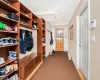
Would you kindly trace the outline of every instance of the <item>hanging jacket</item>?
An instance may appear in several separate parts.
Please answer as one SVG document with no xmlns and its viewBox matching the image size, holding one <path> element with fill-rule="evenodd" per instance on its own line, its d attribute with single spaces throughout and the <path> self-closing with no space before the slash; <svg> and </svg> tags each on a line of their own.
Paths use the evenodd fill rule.
<svg viewBox="0 0 100 80">
<path fill-rule="evenodd" d="M 51 36 L 50 45 L 54 44 L 53 43 L 53 36 L 51 31 L 50 34 Z"/>
<path fill-rule="evenodd" d="M 20 31 L 20 53 L 25 54 L 26 52 L 26 51 L 24 47 L 23 38 L 23 33 L 24 33 L 21 29 Z"/>
<path fill-rule="evenodd" d="M 31 51 L 31 49 L 32 49 L 34 45 L 32 36 L 32 32 L 26 30 L 25 33 L 24 42 L 23 40 L 25 50 L 27 51 Z"/>
</svg>

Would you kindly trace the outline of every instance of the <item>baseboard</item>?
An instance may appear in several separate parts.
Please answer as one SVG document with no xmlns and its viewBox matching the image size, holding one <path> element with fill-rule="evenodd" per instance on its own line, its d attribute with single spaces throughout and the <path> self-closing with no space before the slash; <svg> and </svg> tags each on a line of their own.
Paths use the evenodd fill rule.
<svg viewBox="0 0 100 80">
<path fill-rule="evenodd" d="M 67 51 L 68 57 L 69 58 L 67 59 L 72 60 L 72 57 L 70 53 L 68 52 Z"/>
<path fill-rule="evenodd" d="M 49 53 L 45 55 L 46 59 L 49 55 Z"/>
<path fill-rule="evenodd" d="M 31 80 L 32 77 L 42 64 L 43 62 L 43 61 L 39 64 L 38 65 L 32 72 L 27 78 L 26 80 Z"/>
<path fill-rule="evenodd" d="M 77 70 L 79 75 L 81 79 L 82 80 L 86 80 L 86 79 L 80 68 L 78 69 Z"/>
<path fill-rule="evenodd" d="M 67 51 L 63 51 L 67 53 L 69 52 Z"/>
</svg>

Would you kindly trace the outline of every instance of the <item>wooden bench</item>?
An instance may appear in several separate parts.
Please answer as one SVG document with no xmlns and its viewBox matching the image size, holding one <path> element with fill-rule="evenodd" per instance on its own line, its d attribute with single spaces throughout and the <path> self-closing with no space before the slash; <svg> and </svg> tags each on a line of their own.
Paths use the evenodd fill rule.
<svg viewBox="0 0 100 80">
<path fill-rule="evenodd" d="M 20 80 L 26 80 L 26 79 L 30 74 L 36 67 L 39 63 L 40 61 L 41 63 L 41 57 L 39 56 L 34 55 L 37 53 L 33 53 L 29 55 L 21 59 L 20 58 L 19 65 L 19 74 Z"/>
</svg>

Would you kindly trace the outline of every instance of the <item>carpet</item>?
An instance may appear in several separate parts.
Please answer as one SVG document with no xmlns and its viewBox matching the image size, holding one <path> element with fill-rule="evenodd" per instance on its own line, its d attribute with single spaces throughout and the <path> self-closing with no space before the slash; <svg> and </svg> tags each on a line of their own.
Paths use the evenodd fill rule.
<svg viewBox="0 0 100 80">
<path fill-rule="evenodd" d="M 55 55 L 54 56 L 50 56 L 46 59 L 44 61 L 42 65 L 41 66 L 33 76 L 31 79 L 32 80 L 81 80 L 75 67 L 73 63 L 73 62 L 68 60 L 68 57 L 66 52 L 55 52 Z"/>
</svg>

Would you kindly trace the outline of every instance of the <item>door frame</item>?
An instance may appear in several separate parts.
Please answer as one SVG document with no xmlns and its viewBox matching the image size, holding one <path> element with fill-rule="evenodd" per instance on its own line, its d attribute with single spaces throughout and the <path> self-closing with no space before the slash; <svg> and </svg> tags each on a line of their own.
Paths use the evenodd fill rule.
<svg viewBox="0 0 100 80">
<path fill-rule="evenodd" d="M 62 29 L 63 31 L 63 52 L 64 50 L 64 36 L 65 32 L 64 34 L 64 28 L 55 28 L 55 51 L 57 51 L 56 48 L 56 30 Z"/>
<path fill-rule="evenodd" d="M 88 80 L 90 80 L 90 27 L 89 29 L 90 25 L 90 9 L 89 2 L 86 0 L 85 0 L 82 5 L 82 6 L 79 11 L 77 16 L 76 17 L 76 24 L 77 22 L 76 27 L 76 51 L 77 55 L 76 53 L 77 59 L 77 65 L 76 66 L 78 70 L 79 68 L 79 49 L 80 51 L 79 46 L 80 34 L 79 36 L 80 32 L 79 34 L 80 21 L 80 16 L 81 14 L 85 9 L 86 8 L 88 7 Z"/>
</svg>

